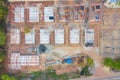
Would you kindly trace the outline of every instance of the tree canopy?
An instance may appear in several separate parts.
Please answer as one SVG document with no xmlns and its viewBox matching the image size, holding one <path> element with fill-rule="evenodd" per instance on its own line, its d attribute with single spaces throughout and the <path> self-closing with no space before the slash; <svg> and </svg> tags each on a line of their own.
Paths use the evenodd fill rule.
<svg viewBox="0 0 120 80">
<path fill-rule="evenodd" d="M 12 80 L 8 78 L 10 77 L 7 75 L 2 75 L 6 73 L 3 60 L 4 60 L 5 56 L 5 46 L 4 48 L 6 41 L 6 37 L 5 33 L 6 21 L 7 17 L 6 19 L 8 11 L 6 3 L 7 0 L 0 0 L 0 80 L 2 79 L 3 80 Z"/>
<path fill-rule="evenodd" d="M 116 4 L 116 5 L 120 6 L 120 2 L 119 0 Z"/>
<path fill-rule="evenodd" d="M 2 62 L 4 60 L 5 56 L 1 51 L 0 53 L 0 62 Z"/>
<path fill-rule="evenodd" d="M 8 9 L 6 4 L 6 0 L 0 0 L 0 19 L 5 19 L 6 16 L 8 12 Z"/>
<path fill-rule="evenodd" d="M 92 60 L 89 56 L 87 59 L 87 65 L 91 67 L 95 66 L 94 65 L 94 63 L 93 58 Z"/>
<path fill-rule="evenodd" d="M 84 76 L 82 75 L 86 76 L 90 76 L 91 74 L 89 68 L 89 66 L 86 66 L 81 70 L 80 75 Z"/>
<path fill-rule="evenodd" d="M 111 58 L 105 58 L 104 61 L 104 65 L 108 67 L 111 66 L 112 66 L 113 62 L 113 59 Z"/>
<path fill-rule="evenodd" d="M 3 6 L 1 6 L 0 9 L 0 19 L 6 18 L 4 17 L 6 16 L 8 11 L 7 12 L 7 7 Z"/>
<path fill-rule="evenodd" d="M 5 33 L 5 29 L 4 31 L 6 24 L 5 26 L 5 22 L 7 15 L 8 11 L 7 6 L 5 1 L 7 0 L 0 0 L 0 46 L 4 46 L 5 44 L 6 38 Z"/>
<path fill-rule="evenodd" d="M 10 77 L 9 75 L 2 75 L 1 78 L 3 80 L 17 80 L 13 77 Z"/>
<path fill-rule="evenodd" d="M 105 58 L 104 61 L 104 65 L 111 68 L 116 70 L 120 70 L 120 58 L 116 59 L 109 58 Z"/>
<path fill-rule="evenodd" d="M 2 29 L 0 27 L 0 46 L 4 46 L 6 42 L 6 36 Z"/>
</svg>

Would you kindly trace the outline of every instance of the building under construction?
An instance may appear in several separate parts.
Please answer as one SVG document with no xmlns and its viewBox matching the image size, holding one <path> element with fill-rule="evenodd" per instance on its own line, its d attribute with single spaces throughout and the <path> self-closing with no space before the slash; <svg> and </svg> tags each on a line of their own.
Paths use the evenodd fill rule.
<svg viewBox="0 0 120 80">
<path fill-rule="evenodd" d="M 102 6 L 101 2 L 98 1 L 92 2 L 92 0 L 89 1 L 85 0 L 38 0 L 8 0 L 9 2 L 9 24 L 7 28 L 8 32 L 7 35 L 9 36 L 7 37 L 8 43 L 7 41 L 8 49 L 8 54 L 11 62 L 10 67 L 12 63 L 12 57 L 10 57 L 14 52 L 15 54 L 19 53 L 18 57 L 21 57 L 21 55 L 27 55 L 32 54 L 32 55 L 24 58 L 23 61 L 24 63 L 24 60 L 28 60 L 28 58 L 30 62 L 33 55 L 38 58 L 36 59 L 39 60 L 38 55 L 40 58 L 39 54 L 35 54 L 37 47 L 41 44 L 56 46 L 65 45 L 65 46 L 80 45 L 78 46 L 84 45 L 87 47 L 99 47 L 99 36 L 100 32 L 99 30 L 100 24 L 102 20 Z M 24 66 L 37 66 L 42 62 L 37 61 L 39 62 L 34 62 L 32 63 L 36 65 L 27 65 L 26 61 Z M 22 64 L 18 66 L 20 69 Z M 17 58 L 16 56 L 13 58 Z M 18 60 L 20 59 L 15 59 Z M 17 65 L 16 63 L 15 66 Z"/>
</svg>

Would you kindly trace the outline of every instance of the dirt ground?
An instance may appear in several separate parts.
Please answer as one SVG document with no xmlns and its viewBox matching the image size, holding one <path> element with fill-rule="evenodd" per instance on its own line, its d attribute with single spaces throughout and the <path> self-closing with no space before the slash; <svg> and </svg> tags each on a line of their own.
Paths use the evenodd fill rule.
<svg viewBox="0 0 120 80">
<path fill-rule="evenodd" d="M 86 51 L 90 52 L 88 51 L 92 49 L 90 48 L 86 48 L 84 44 L 84 33 L 83 24 L 81 20 L 76 22 L 74 22 L 74 16 L 72 15 L 73 11 L 74 11 L 74 3 L 69 2 L 69 4 L 64 2 L 62 3 L 66 4 L 62 6 L 69 7 L 69 9 L 71 11 L 66 10 L 64 11 L 72 14 L 70 16 L 69 14 L 70 19 L 69 22 L 60 22 L 59 20 L 59 16 L 56 8 L 55 11 L 54 10 L 56 16 L 55 17 L 55 22 L 47 23 L 44 22 L 44 15 L 42 12 L 41 18 L 39 23 L 32 23 L 28 22 L 24 23 L 14 23 L 13 21 L 14 15 L 12 11 L 17 5 L 20 5 L 20 3 L 15 3 L 11 4 L 16 6 L 14 6 L 15 7 L 10 6 L 10 13 L 9 17 L 11 21 L 11 25 L 7 28 L 8 30 L 7 37 L 8 55 L 14 52 L 18 52 L 22 54 L 26 54 L 31 55 L 32 53 L 30 49 L 36 47 L 38 47 L 40 44 L 40 36 L 39 32 L 40 28 L 47 28 L 49 29 L 52 25 L 52 28 L 56 29 L 57 28 L 63 28 L 65 32 L 65 40 L 63 45 L 56 45 L 55 42 L 54 38 L 55 38 L 53 30 L 50 35 L 51 39 L 50 40 L 50 44 L 48 45 L 52 45 L 52 50 L 45 54 L 41 54 L 40 57 L 40 66 L 36 66 L 34 67 L 28 66 L 22 67 L 21 71 L 26 72 L 34 71 L 39 70 L 44 70 L 46 68 L 45 65 L 46 59 L 48 59 L 52 61 L 55 61 L 61 58 L 64 58 L 69 56 L 80 55 Z M 101 21 L 95 22 L 97 21 L 91 21 L 89 24 L 89 28 L 94 29 L 95 33 L 95 37 L 94 49 L 92 48 L 94 50 L 98 52 L 95 54 L 99 54 L 100 40 L 101 25 L 102 23 Z M 23 29 L 26 24 L 29 25 L 30 28 L 35 28 L 35 33 L 36 31 L 35 38 L 35 44 L 25 44 L 25 34 Z M 69 41 L 69 32 L 70 28 L 73 28 L 80 29 L 80 43 L 78 44 L 70 44 Z M 10 29 L 14 29 L 12 28 L 16 28 L 20 29 L 20 44 L 10 44 Z M 69 72 L 73 70 L 74 71 L 76 70 L 77 66 L 73 65 L 69 66 L 70 65 L 66 65 L 66 69 L 65 67 L 61 68 L 64 69 L 63 72 Z M 42 11 L 44 11 L 44 7 L 49 6 L 53 6 L 54 3 L 52 2 L 42 2 L 41 1 L 42 5 L 40 9 Z M 25 16 L 26 14 L 26 20 L 28 20 L 28 11 L 26 10 Z M 58 73 L 61 73 L 59 69 Z M 97 57 L 93 55 L 92 57 Z M 65 18 L 65 14 L 63 17 Z M 33 4 L 32 3 L 29 3 L 29 4 Z M 33 3 L 34 4 L 36 4 L 37 3 Z M 95 2 L 94 6 L 96 4 Z M 25 4 L 24 2 L 23 5 Z M 76 5 L 79 6 L 81 5 Z M 66 5 L 67 4 L 69 5 Z M 68 67 L 70 68 L 67 68 Z"/>
</svg>

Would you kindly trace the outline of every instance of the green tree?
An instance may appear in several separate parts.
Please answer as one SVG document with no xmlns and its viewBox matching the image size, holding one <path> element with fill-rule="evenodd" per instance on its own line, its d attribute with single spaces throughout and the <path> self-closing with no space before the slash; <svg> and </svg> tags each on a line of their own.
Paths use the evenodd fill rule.
<svg viewBox="0 0 120 80">
<path fill-rule="evenodd" d="M 120 58 L 116 59 L 114 59 L 114 63 L 113 61 L 111 68 L 118 70 L 120 70 Z"/>
<path fill-rule="evenodd" d="M 105 58 L 104 61 L 104 65 L 108 67 L 112 66 L 114 62 L 112 58 Z"/>
<path fill-rule="evenodd" d="M 3 6 L 2 6 L 0 8 L 0 19 L 4 19 L 6 16 L 8 12 L 7 7 Z"/>
<path fill-rule="evenodd" d="M 6 36 L 4 32 L 2 32 L 4 31 L 0 29 L 0 46 L 4 46 L 6 42 Z"/>
<path fill-rule="evenodd" d="M 8 78 L 10 77 L 6 75 L 2 75 L 6 73 L 3 61 L 5 57 L 4 53 L 5 51 L 5 46 L 4 48 L 6 41 L 5 29 L 6 23 L 6 21 L 7 17 L 6 19 L 8 11 L 7 6 L 6 4 L 7 0 L 0 0 L 0 77 L 1 79 L 0 80 L 2 79 L 3 80 L 11 80 Z M 11 77 L 11 79 L 12 79 L 12 78 Z"/>
<path fill-rule="evenodd" d="M 104 61 L 104 65 L 111 68 L 116 70 L 120 70 L 120 61 L 119 63 L 120 59 L 117 59 L 115 60 L 111 58 L 105 58 Z"/>
<path fill-rule="evenodd" d="M 5 19 L 5 17 L 6 17 L 8 13 L 8 9 L 6 4 L 6 0 L 0 0 L 0 19 Z"/>
<path fill-rule="evenodd" d="M 95 66 L 94 65 L 93 58 L 92 60 L 89 56 L 87 59 L 87 65 L 91 67 Z"/>
<path fill-rule="evenodd" d="M 2 75 L 1 78 L 3 80 L 17 80 L 13 77 L 10 77 L 9 75 Z"/>
<path fill-rule="evenodd" d="M 0 0 L 0 46 L 4 46 L 6 41 L 5 30 L 4 30 L 6 25 L 6 21 L 5 23 L 8 12 L 8 9 L 6 4 L 6 0 Z"/>
<path fill-rule="evenodd" d="M 120 6 L 120 2 L 119 0 L 116 4 L 116 5 Z"/>
<path fill-rule="evenodd" d="M 81 70 L 80 75 L 85 76 L 90 76 L 90 74 L 91 76 L 90 71 L 88 66 L 86 66 Z"/>
<path fill-rule="evenodd" d="M 24 30 L 25 34 L 29 33 L 30 31 L 31 33 L 31 28 L 29 27 L 25 27 Z"/>
<path fill-rule="evenodd" d="M 2 51 L 1 53 L 0 51 L 0 62 L 2 62 L 4 60 L 5 56 Z"/>
</svg>

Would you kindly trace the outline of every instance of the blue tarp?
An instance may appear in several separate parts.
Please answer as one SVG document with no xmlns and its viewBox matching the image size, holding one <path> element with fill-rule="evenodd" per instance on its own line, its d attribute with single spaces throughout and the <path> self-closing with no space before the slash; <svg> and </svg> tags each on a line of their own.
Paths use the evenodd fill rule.
<svg viewBox="0 0 120 80">
<path fill-rule="evenodd" d="M 99 17 L 97 14 L 95 17 L 98 21 Z"/>
<path fill-rule="evenodd" d="M 119 0 L 110 0 L 110 2 L 117 2 Z"/>
<path fill-rule="evenodd" d="M 72 64 L 73 62 L 72 58 L 68 58 L 64 60 L 67 64 Z"/>
<path fill-rule="evenodd" d="M 50 20 L 54 20 L 54 17 L 52 16 L 49 17 Z"/>
</svg>

